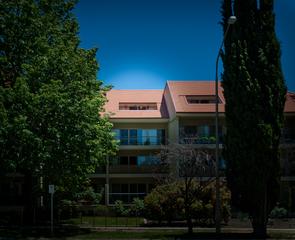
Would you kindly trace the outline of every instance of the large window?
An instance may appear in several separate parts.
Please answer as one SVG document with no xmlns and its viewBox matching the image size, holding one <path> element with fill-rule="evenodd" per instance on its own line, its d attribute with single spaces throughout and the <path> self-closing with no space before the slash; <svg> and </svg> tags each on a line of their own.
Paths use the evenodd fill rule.
<svg viewBox="0 0 295 240">
<path fill-rule="evenodd" d="M 159 164 L 159 157 L 156 155 L 140 155 L 136 156 L 119 156 L 113 157 L 111 161 L 111 165 L 115 166 L 118 165 L 138 166 L 151 166 Z"/>
<path fill-rule="evenodd" d="M 155 103 L 119 103 L 119 110 L 157 110 L 157 104 Z"/>
<path fill-rule="evenodd" d="M 121 184 L 111 184 L 110 195 L 110 203 L 114 203 L 116 200 L 120 200 L 124 202 L 125 203 L 130 203 L 132 202 L 134 198 L 144 198 L 149 190 L 151 184 L 141 183 L 132 183 L 126 184 L 128 183 L 123 183 Z"/>
<path fill-rule="evenodd" d="M 114 129 L 115 136 L 117 140 L 120 140 L 120 144 L 123 145 L 156 145 L 165 144 L 165 130 L 163 129 Z"/>
<path fill-rule="evenodd" d="M 191 144 L 189 143 L 196 144 L 201 144 L 208 143 L 210 144 L 215 143 L 215 126 L 213 125 L 186 125 L 181 127 L 180 128 L 180 142 L 182 143 Z M 218 130 L 219 132 L 219 141 L 222 142 L 222 126 L 219 126 Z"/>
<path fill-rule="evenodd" d="M 216 101 L 216 97 L 213 95 L 188 95 L 190 96 L 186 96 L 186 99 L 188 104 L 214 104 Z M 220 100 L 217 101 L 220 103 Z"/>
</svg>

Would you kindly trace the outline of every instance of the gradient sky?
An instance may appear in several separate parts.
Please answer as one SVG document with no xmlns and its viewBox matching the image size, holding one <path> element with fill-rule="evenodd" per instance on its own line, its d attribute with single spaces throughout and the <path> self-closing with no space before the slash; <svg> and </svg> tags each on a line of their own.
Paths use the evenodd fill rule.
<svg viewBox="0 0 295 240">
<path fill-rule="evenodd" d="M 89 49 L 96 46 L 99 50 L 97 56 L 100 66 L 98 78 L 106 84 L 113 85 L 115 89 L 160 89 L 164 87 L 166 80 L 213 80 L 215 75 L 215 62 L 217 53 L 222 37 L 221 27 L 219 23 L 221 18 L 220 11 L 221 0 L 85 0 L 80 0 L 74 11 L 78 19 L 80 26 L 81 47 Z M 294 28 L 295 0 L 275 0 L 275 7 L 277 36 L 281 44 L 282 56 L 282 65 L 285 79 L 289 90 L 295 90 L 295 33 Z"/>
</svg>

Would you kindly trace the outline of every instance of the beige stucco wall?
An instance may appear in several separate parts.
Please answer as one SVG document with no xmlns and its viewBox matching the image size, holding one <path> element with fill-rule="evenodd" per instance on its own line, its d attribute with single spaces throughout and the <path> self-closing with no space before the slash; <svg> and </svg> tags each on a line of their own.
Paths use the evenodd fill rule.
<svg viewBox="0 0 295 240">
<path fill-rule="evenodd" d="M 113 123 L 113 128 L 116 129 L 150 129 L 167 129 L 167 123 L 151 123 L 145 122 L 147 123 L 143 123 L 137 122 L 139 123 Z"/>
<path fill-rule="evenodd" d="M 172 98 L 168 87 L 168 84 L 166 84 L 164 91 L 164 97 L 166 104 L 167 109 L 169 114 L 169 118 L 172 119 L 174 119 L 176 115 L 176 113 Z"/>
<path fill-rule="evenodd" d="M 179 141 L 179 121 L 178 117 L 175 117 L 174 119 L 169 122 L 168 127 L 168 137 L 169 135 L 168 143 L 172 144 L 173 143 L 178 143 Z"/>
</svg>

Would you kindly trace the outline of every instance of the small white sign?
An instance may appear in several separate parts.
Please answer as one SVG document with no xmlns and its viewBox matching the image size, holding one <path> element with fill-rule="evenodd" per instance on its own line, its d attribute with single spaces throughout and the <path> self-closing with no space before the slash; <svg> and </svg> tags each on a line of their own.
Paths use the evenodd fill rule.
<svg viewBox="0 0 295 240">
<path fill-rule="evenodd" d="M 55 190 L 54 189 L 54 185 L 49 185 L 49 193 L 52 194 L 53 194 Z"/>
</svg>

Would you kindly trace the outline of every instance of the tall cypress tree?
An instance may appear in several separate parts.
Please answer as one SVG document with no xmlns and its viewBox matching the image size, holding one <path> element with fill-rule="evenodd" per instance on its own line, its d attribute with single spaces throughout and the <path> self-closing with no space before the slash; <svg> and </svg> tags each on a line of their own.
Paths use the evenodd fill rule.
<svg viewBox="0 0 295 240">
<path fill-rule="evenodd" d="M 266 231 L 268 216 L 277 201 L 279 186 L 280 167 L 279 160 L 279 146 L 283 117 L 286 89 L 280 62 L 280 47 L 275 32 L 275 18 L 273 10 L 273 0 L 224 0 L 222 5 L 223 23 L 223 30 L 225 31 L 228 17 L 232 15 L 236 16 L 238 20 L 231 30 L 225 42 L 225 48 L 223 56 L 224 72 L 222 77 L 223 81 L 224 94 L 226 101 L 226 120 L 227 132 L 225 138 L 224 156 L 227 162 L 227 176 L 228 184 L 232 192 L 232 203 L 249 214 L 252 224 L 254 233 L 258 235 L 266 235 Z"/>
</svg>

